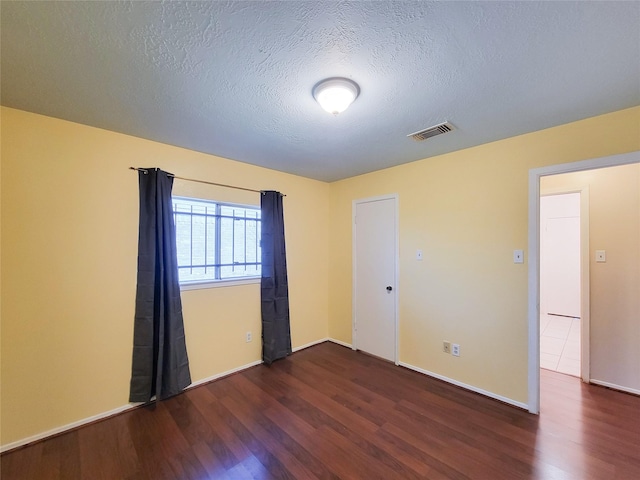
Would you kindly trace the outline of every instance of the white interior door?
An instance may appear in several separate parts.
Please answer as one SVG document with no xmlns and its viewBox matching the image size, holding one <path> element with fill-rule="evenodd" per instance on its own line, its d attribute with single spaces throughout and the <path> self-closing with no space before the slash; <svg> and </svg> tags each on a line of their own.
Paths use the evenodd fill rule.
<svg viewBox="0 0 640 480">
<path fill-rule="evenodd" d="M 540 200 L 540 230 L 541 234 L 540 259 L 540 297 L 542 313 L 572 317 L 580 317 L 580 287 L 581 283 L 580 270 L 580 193 L 571 193 L 555 195 L 543 196 Z"/>
<path fill-rule="evenodd" d="M 354 202 L 354 348 L 361 350 L 391 361 L 396 361 L 396 308 L 397 296 L 396 287 L 397 237 L 396 206 L 397 198 L 394 196 Z"/>
</svg>

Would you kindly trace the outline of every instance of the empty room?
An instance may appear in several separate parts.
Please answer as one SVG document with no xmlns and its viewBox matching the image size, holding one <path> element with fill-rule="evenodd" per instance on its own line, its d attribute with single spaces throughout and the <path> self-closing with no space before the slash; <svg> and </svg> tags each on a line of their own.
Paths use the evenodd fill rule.
<svg viewBox="0 0 640 480">
<path fill-rule="evenodd" d="M 0 1 L 0 478 L 33 479 L 619 479 L 640 479 L 640 2 L 330 1 Z M 571 202 L 571 213 L 547 204 L 562 197 Z M 560 265 L 571 259 L 571 282 Z M 548 245 L 570 239 L 557 254 Z"/>
</svg>

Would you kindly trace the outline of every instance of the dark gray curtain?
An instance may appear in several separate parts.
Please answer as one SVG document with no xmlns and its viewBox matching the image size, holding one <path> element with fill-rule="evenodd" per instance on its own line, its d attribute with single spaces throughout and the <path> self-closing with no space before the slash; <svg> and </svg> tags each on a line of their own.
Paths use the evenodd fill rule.
<svg viewBox="0 0 640 480">
<path fill-rule="evenodd" d="M 274 361 L 285 357 L 292 353 L 291 344 L 288 289 L 282 194 L 275 191 L 263 191 L 261 195 L 261 249 L 262 253 L 261 264 L 262 271 L 261 286 L 262 338 L 263 353 L 262 357 L 265 364 L 269 365 Z"/>
<path fill-rule="evenodd" d="M 137 284 L 132 369 L 129 402 L 148 402 L 154 394 L 158 400 L 175 395 L 191 383 L 189 366 L 186 348 L 177 264 L 175 229 L 171 197 L 173 177 L 158 169 L 149 169 L 139 172 L 140 211 Z"/>
</svg>

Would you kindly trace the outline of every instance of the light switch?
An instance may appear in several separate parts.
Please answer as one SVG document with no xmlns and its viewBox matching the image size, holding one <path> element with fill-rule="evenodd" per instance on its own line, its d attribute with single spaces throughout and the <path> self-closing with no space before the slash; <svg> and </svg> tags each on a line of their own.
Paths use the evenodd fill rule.
<svg viewBox="0 0 640 480">
<path fill-rule="evenodd" d="M 416 260 L 422 260 L 423 258 L 423 251 L 419 249 L 417 250 L 416 251 Z"/>
<path fill-rule="evenodd" d="M 605 263 L 606 261 L 606 251 L 604 250 L 596 250 L 595 253 L 596 258 L 596 262 L 601 263 Z"/>
<path fill-rule="evenodd" d="M 520 264 L 524 263 L 524 251 L 522 250 L 514 250 L 513 255 L 513 262 L 517 264 L 520 263 Z"/>
</svg>

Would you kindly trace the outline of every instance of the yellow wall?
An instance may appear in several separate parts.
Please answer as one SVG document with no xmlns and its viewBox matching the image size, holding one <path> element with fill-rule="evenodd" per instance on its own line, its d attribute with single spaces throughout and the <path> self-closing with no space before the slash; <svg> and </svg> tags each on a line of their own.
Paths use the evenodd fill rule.
<svg viewBox="0 0 640 480">
<path fill-rule="evenodd" d="M 331 219 L 329 317 L 329 336 L 350 344 L 352 316 L 351 264 L 352 200 L 391 193 L 399 194 L 399 235 L 400 239 L 399 280 L 399 358 L 402 362 L 518 402 L 527 403 L 527 265 L 512 263 L 513 249 L 527 249 L 528 171 L 533 168 L 640 150 L 640 107 L 621 111 L 367 174 L 331 184 Z M 442 353 L 443 339 L 462 345 L 460 358 Z M 415 249 L 423 249 L 424 261 L 415 261 Z"/>
<path fill-rule="evenodd" d="M 179 175 L 258 189 L 273 189 L 285 192 L 285 219 L 290 287 L 292 338 L 294 347 L 327 338 L 328 292 L 328 214 L 329 184 L 90 127 L 7 108 L 1 108 L 2 159 L 2 257 L 1 440 L 2 446 L 127 404 L 131 361 L 137 249 L 138 197 L 137 173 L 128 170 L 128 166 L 156 166 Z M 259 284 L 182 292 L 188 352 L 194 382 L 260 360 L 260 317 Z M 176 180 L 173 193 L 258 205 L 259 195 Z M 254 341 L 245 344 L 245 332 L 252 330 Z"/>
<path fill-rule="evenodd" d="M 589 171 L 542 177 L 540 183 L 541 193 L 567 191 L 588 187 L 589 205 L 589 223 L 590 333 L 590 378 L 594 380 L 640 392 L 640 202 L 640 164 L 633 164 Z M 606 263 L 595 263 L 595 250 L 606 250 Z"/>
<path fill-rule="evenodd" d="M 136 174 L 126 169 L 130 166 L 156 166 L 180 175 L 260 189 L 270 188 L 286 192 L 285 213 L 294 347 L 329 337 L 351 343 L 351 200 L 388 193 L 400 194 L 400 361 L 523 403 L 527 401 L 527 266 L 512 264 L 512 249 L 527 247 L 527 177 L 530 168 L 640 150 L 640 111 L 638 107 L 329 184 L 89 127 L 6 108 L 1 108 L 2 310 L 2 426 L 2 446 L 127 404 L 130 368 L 136 268 L 138 200 Z M 244 333 L 251 329 L 259 339 L 259 294 L 257 284 L 182 292 L 186 334 L 194 381 L 251 363 L 260 357 L 259 341 L 244 343 Z M 241 203 L 258 203 L 250 194 L 176 181 L 174 191 L 177 195 L 200 196 Z M 443 339 L 461 344 L 462 356 L 457 358 L 440 353 Z M 425 253 L 423 262 L 413 260 L 418 247 Z"/>
</svg>

